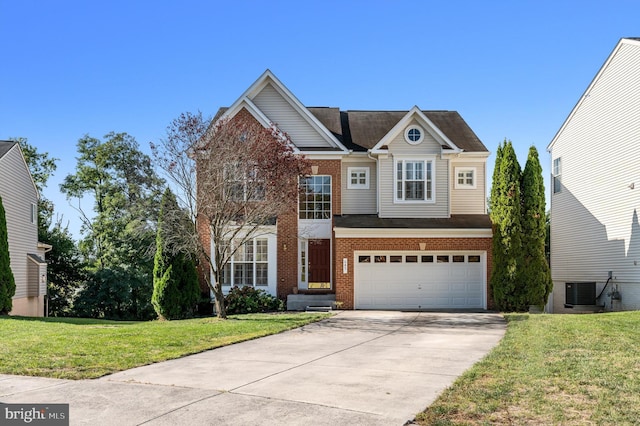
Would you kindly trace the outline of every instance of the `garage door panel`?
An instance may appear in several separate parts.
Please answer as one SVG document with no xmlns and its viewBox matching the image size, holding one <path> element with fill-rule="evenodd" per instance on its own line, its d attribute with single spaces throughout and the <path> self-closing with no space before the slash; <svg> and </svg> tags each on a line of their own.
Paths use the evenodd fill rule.
<svg viewBox="0 0 640 426">
<path fill-rule="evenodd" d="M 391 256 L 397 259 L 397 253 L 390 254 L 382 252 L 370 255 L 373 263 L 358 263 L 356 255 L 355 276 L 355 308 L 360 309 L 416 309 L 483 308 L 485 297 L 484 256 L 473 253 L 474 262 L 468 260 L 472 258 L 467 254 L 444 255 L 440 252 L 427 255 L 423 252 L 410 254 L 414 261 L 417 256 L 418 262 L 404 262 L 406 254 L 402 256 L 403 263 L 390 262 Z M 374 263 L 375 257 L 386 258 L 387 262 Z"/>
</svg>

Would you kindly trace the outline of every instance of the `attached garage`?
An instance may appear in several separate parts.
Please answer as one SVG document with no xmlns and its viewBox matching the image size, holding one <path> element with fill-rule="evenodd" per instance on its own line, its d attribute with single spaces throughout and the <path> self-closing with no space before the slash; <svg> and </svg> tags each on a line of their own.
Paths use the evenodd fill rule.
<svg viewBox="0 0 640 426">
<path fill-rule="evenodd" d="M 487 309 L 486 284 L 486 251 L 462 252 L 449 252 L 445 251 L 431 252 L 424 251 L 412 252 L 356 251 L 354 255 L 354 309 L 422 310 L 437 309 Z"/>
</svg>

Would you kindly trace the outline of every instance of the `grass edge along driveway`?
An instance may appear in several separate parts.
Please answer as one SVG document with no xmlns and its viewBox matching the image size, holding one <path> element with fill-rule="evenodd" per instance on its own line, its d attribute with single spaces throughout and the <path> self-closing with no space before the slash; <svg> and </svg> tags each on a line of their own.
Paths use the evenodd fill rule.
<svg viewBox="0 0 640 426">
<path fill-rule="evenodd" d="M 466 372 L 429 407 L 417 416 L 415 423 L 422 425 L 569 425 L 602 424 L 629 425 L 637 423 L 640 416 L 640 311 L 585 315 L 549 315 L 505 314 L 508 326 L 504 339 L 484 359 Z"/>
<path fill-rule="evenodd" d="M 203 318 L 175 321 L 129 322 L 74 318 L 48 318 L 0 317 L 0 374 L 9 374 L 71 379 L 86 379 L 98 377 L 139 366 L 180 357 L 227 345 L 289 330 L 325 318 L 328 314 L 314 313 L 279 313 L 275 314 L 255 314 L 231 316 L 226 321 L 215 318 Z"/>
</svg>

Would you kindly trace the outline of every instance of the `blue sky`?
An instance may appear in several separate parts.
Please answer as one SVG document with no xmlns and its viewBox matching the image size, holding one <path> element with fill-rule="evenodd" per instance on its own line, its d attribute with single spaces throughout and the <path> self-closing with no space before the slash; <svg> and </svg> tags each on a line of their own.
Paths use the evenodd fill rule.
<svg viewBox="0 0 640 426">
<path fill-rule="evenodd" d="M 57 172 L 44 192 L 77 236 L 80 224 L 78 217 L 57 186 L 75 168 L 76 141 L 86 134 L 100 138 L 110 131 L 127 132 L 148 152 L 149 142 L 161 139 L 169 122 L 183 111 L 199 111 L 212 116 L 220 106 L 230 105 L 268 67 L 306 105 L 361 109 L 407 110 L 417 104 L 421 109 L 457 109 L 492 153 L 504 138 L 512 139 L 523 167 L 530 144 L 539 149 L 546 178 L 549 172 L 547 145 L 621 37 L 640 36 L 640 4 L 637 0 L 585 1 L 373 1 L 214 1 L 112 0 L 106 1 L 0 0 L 0 139 L 24 137 L 40 150 L 60 159 Z M 490 177 L 494 160 L 493 154 L 488 162 Z"/>
</svg>

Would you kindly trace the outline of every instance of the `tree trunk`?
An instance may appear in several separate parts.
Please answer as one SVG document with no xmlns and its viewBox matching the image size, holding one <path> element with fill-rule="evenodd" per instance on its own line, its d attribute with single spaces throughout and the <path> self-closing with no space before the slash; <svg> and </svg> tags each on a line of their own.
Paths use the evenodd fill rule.
<svg viewBox="0 0 640 426">
<path fill-rule="evenodd" d="M 216 313 L 218 318 L 223 319 L 227 319 L 226 308 L 224 298 L 224 294 L 223 294 L 219 280 L 216 279 L 216 281 L 212 287 L 215 299 L 215 307 Z"/>
</svg>

